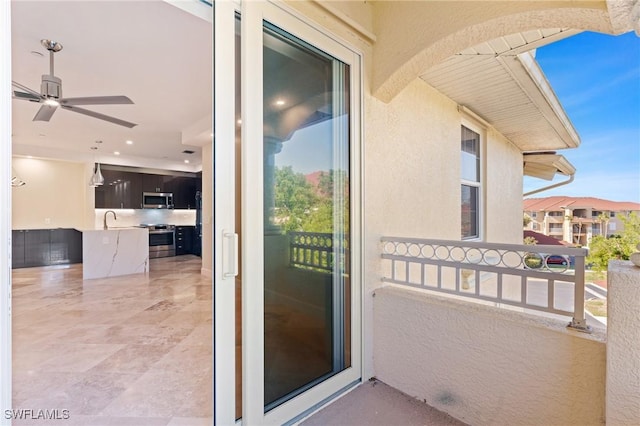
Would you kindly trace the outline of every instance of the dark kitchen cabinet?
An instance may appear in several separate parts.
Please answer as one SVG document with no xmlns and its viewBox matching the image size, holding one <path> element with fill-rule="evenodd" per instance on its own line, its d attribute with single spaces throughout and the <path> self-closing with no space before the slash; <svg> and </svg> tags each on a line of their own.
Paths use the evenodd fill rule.
<svg viewBox="0 0 640 426">
<path fill-rule="evenodd" d="M 104 169 L 103 167 L 102 173 L 105 179 L 104 184 L 95 188 L 95 208 L 112 208 L 117 209 L 121 208 L 138 209 L 142 207 L 142 178 L 141 174 L 133 172 Z"/>
<path fill-rule="evenodd" d="M 173 204 L 175 209 L 195 209 L 195 195 L 197 190 L 201 190 L 201 173 L 170 172 L 162 173 L 142 173 L 133 168 L 128 168 L 124 166 L 102 165 L 101 170 L 105 179 L 104 184 L 95 188 L 95 208 L 120 209 L 124 208 L 131 209 L 142 209 L 142 192 L 161 193 L 173 193 Z"/>
<path fill-rule="evenodd" d="M 25 230 L 12 230 L 12 268 L 19 268 L 25 266 Z"/>
<path fill-rule="evenodd" d="M 169 192 L 174 192 L 172 189 L 172 181 L 174 177 L 169 175 L 151 174 L 146 173 L 141 175 L 142 179 L 142 192 L 156 192 L 160 193 Z"/>
<path fill-rule="evenodd" d="M 50 235 L 50 265 L 57 264 L 78 263 L 82 263 L 82 233 L 74 229 L 52 229 Z"/>
<path fill-rule="evenodd" d="M 172 182 L 172 191 L 174 195 L 173 199 L 174 201 L 174 209 L 195 209 L 195 198 L 197 187 L 197 179 L 192 177 L 188 177 L 176 176 Z"/>
<path fill-rule="evenodd" d="M 193 254 L 193 237 L 195 230 L 195 226 L 176 226 L 175 231 L 176 255 Z"/>
<path fill-rule="evenodd" d="M 45 229 L 41 230 L 25 230 L 25 266 L 42 266 L 50 264 L 50 231 Z"/>
<path fill-rule="evenodd" d="M 82 263 L 82 233 L 74 229 L 65 229 L 59 228 L 57 229 L 12 230 L 12 268 L 44 266 L 60 264 Z"/>
</svg>

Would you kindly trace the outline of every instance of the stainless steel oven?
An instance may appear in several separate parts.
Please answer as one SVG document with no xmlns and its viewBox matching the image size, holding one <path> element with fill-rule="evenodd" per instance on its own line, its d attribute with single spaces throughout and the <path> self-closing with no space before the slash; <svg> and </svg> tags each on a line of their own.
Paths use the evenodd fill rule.
<svg viewBox="0 0 640 426">
<path fill-rule="evenodd" d="M 147 227 L 149 230 L 149 257 L 152 258 L 175 256 L 175 226 L 173 225 L 144 224 L 140 226 Z"/>
</svg>

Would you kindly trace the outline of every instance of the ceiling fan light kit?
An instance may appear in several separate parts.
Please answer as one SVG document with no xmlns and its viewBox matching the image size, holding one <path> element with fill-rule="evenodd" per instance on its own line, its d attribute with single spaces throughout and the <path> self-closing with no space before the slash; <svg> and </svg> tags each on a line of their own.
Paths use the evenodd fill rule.
<svg viewBox="0 0 640 426">
<path fill-rule="evenodd" d="M 42 39 L 41 44 L 49 51 L 50 61 L 50 74 L 42 75 L 41 88 L 40 93 L 17 82 L 12 81 L 14 99 L 25 100 L 42 104 L 32 121 L 49 121 L 58 107 L 74 112 L 130 128 L 135 127 L 137 124 L 106 115 L 82 108 L 77 107 L 77 105 L 110 105 L 133 104 L 132 100 L 125 96 L 101 96 L 66 98 L 62 98 L 62 80 L 54 75 L 54 53 L 61 51 L 63 46 L 58 42 L 46 39 Z"/>
</svg>

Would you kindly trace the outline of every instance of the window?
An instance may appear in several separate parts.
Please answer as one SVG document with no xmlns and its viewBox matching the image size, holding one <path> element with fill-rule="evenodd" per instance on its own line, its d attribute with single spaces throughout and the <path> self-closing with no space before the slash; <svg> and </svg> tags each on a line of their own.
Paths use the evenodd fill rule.
<svg viewBox="0 0 640 426">
<path fill-rule="evenodd" d="M 561 211 L 550 211 L 548 215 L 552 217 L 561 217 L 565 214 Z"/>
<path fill-rule="evenodd" d="M 563 224 L 560 224 L 553 223 L 549 224 L 549 231 L 552 232 L 562 232 L 563 230 Z"/>
<path fill-rule="evenodd" d="M 537 212 L 531 212 L 531 217 L 533 218 L 537 218 Z"/>
<path fill-rule="evenodd" d="M 610 217 L 612 217 L 612 218 L 616 216 L 616 213 L 614 212 L 610 212 Z"/>
<path fill-rule="evenodd" d="M 480 163 L 481 147 L 480 134 L 462 125 L 461 130 L 461 239 L 467 239 L 480 238 L 480 220 L 481 176 Z"/>
</svg>

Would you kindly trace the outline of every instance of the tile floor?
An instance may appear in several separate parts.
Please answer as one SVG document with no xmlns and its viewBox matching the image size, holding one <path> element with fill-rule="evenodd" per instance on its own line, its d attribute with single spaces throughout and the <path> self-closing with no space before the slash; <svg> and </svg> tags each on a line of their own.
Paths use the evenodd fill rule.
<svg viewBox="0 0 640 426">
<path fill-rule="evenodd" d="M 151 259 L 149 275 L 134 275 L 82 281 L 82 265 L 18 269 L 13 271 L 13 409 L 68 410 L 69 419 L 65 421 L 56 420 L 14 421 L 14 425 L 47 424 L 84 425 L 210 425 L 212 421 L 211 280 L 200 275 L 201 260 L 194 256 L 178 256 L 173 258 Z"/>
</svg>

